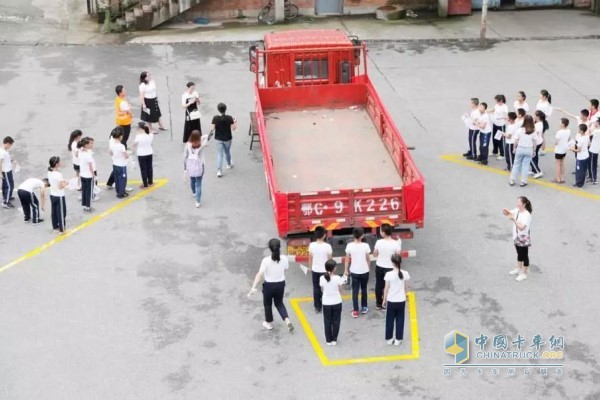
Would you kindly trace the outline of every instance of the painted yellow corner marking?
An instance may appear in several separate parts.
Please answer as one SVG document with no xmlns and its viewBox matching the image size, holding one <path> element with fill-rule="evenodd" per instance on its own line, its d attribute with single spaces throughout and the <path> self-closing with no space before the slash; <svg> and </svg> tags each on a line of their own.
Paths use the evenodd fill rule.
<svg viewBox="0 0 600 400">
<path fill-rule="evenodd" d="M 574 188 L 564 184 L 558 184 L 542 180 L 529 179 L 527 183 L 537 185 L 553 189 L 574 195 L 598 201 L 600 201 L 600 195 L 598 194 L 591 193 L 582 189 Z M 481 165 L 469 160 L 464 159 L 461 155 L 453 154 L 449 155 L 444 155 L 440 157 L 444 160 L 464 166 L 498 174 L 506 176 L 510 176 L 510 172 L 501 169 L 488 166 Z"/>
<path fill-rule="evenodd" d="M 409 292 L 407 295 L 408 300 L 411 340 L 412 345 L 410 354 L 402 354 L 383 356 L 379 356 L 332 360 L 328 358 L 323 349 L 304 313 L 301 308 L 300 304 L 314 301 L 312 297 L 300 298 L 292 298 L 290 302 L 293 309 L 297 314 L 298 320 L 304 331 L 318 358 L 324 366 L 334 366 L 383 362 L 418 359 L 420 357 L 419 342 L 419 336 L 416 301 L 414 292 Z M 341 297 L 345 300 L 349 300 L 351 296 L 348 295 Z M 375 296 L 371 295 L 368 297 L 372 298 Z"/>
<path fill-rule="evenodd" d="M 88 220 L 73 228 L 66 231 L 66 233 L 55 238 L 1 267 L 0 268 L 0 273 L 4 272 L 25 261 L 37 255 L 51 247 L 65 240 L 76 233 L 94 224 L 109 215 L 146 196 L 152 192 L 165 185 L 168 182 L 165 178 L 160 180 L 156 180 L 153 186 L 149 187 L 126 199 L 121 201 L 117 204 L 109 209 L 94 216 Z M 137 182 L 131 180 L 129 183 L 134 184 Z"/>
</svg>

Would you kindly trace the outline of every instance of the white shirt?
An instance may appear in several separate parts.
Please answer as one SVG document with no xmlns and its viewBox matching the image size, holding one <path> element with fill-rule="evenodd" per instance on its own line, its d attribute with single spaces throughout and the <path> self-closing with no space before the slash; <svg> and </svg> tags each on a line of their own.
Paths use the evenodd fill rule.
<svg viewBox="0 0 600 400">
<path fill-rule="evenodd" d="M 151 80 L 147 83 L 141 83 L 139 86 L 139 90 L 142 95 L 143 93 L 143 97 L 149 99 L 153 99 L 157 97 L 157 96 L 156 86 L 154 80 Z"/>
<path fill-rule="evenodd" d="M 539 100 L 536 106 L 536 110 L 538 110 L 543 111 L 547 118 L 549 118 L 550 117 L 553 111 L 553 107 L 552 106 L 549 102 L 545 101 Z"/>
<path fill-rule="evenodd" d="M 137 144 L 136 152 L 137 156 L 145 156 L 153 154 L 152 141 L 153 143 L 153 134 L 140 133 L 136 135 L 134 142 Z"/>
<path fill-rule="evenodd" d="M 332 248 L 330 244 L 325 242 L 315 242 L 310 242 L 308 251 L 312 256 L 312 271 L 319 273 L 325 273 L 325 263 L 329 258 L 332 253 Z"/>
<path fill-rule="evenodd" d="M 21 184 L 18 188 L 18 190 L 23 190 L 29 192 L 34 192 L 35 190 L 42 189 L 46 186 L 45 185 L 43 181 L 39 179 L 35 178 L 30 178 L 21 183 Z"/>
<path fill-rule="evenodd" d="M 477 129 L 479 129 L 481 133 L 491 133 L 492 131 L 492 124 L 490 116 L 486 111 L 485 113 L 481 114 L 480 115 L 479 120 L 480 126 L 482 122 L 485 126 L 482 128 L 477 127 Z"/>
<path fill-rule="evenodd" d="M 516 221 L 526 226 L 523 230 L 519 230 L 519 235 L 524 235 L 528 234 L 530 230 L 531 220 L 532 218 L 530 213 L 526 210 L 522 212 L 516 208 L 510 211 L 516 217 Z M 518 229 L 514 223 L 513 225 L 512 232 L 513 240 L 517 238 L 517 233 Z"/>
<path fill-rule="evenodd" d="M 514 144 L 516 134 L 520 126 L 517 122 L 513 122 L 515 123 L 508 123 L 506 126 L 505 136 L 505 140 L 507 144 Z"/>
<path fill-rule="evenodd" d="M 322 305 L 334 305 L 342 303 L 342 298 L 340 292 L 340 287 L 343 283 L 343 278 L 337 275 L 332 275 L 328 283 L 324 276 L 320 277 L 319 285 L 322 287 L 323 292 L 322 297 Z"/>
<path fill-rule="evenodd" d="M 530 109 L 528 104 L 525 100 L 522 105 L 517 101 L 515 101 L 513 105 L 514 110 L 515 112 L 520 108 L 524 109 L 526 111 L 524 112 L 529 112 Z"/>
<path fill-rule="evenodd" d="M 543 135 L 543 122 L 539 121 L 541 122 L 537 122 L 534 124 L 535 128 L 535 133 L 536 145 L 540 145 L 542 144 L 544 140 Z"/>
<path fill-rule="evenodd" d="M 377 260 L 376 265 L 383 268 L 393 268 L 393 265 L 391 261 L 391 257 L 392 255 L 401 251 L 401 240 L 387 239 L 378 239 L 375 245 L 374 250 L 378 252 Z"/>
<path fill-rule="evenodd" d="M 593 137 L 589 148 L 589 152 L 591 152 L 597 155 L 600 151 L 600 129 L 597 129 L 592 132 Z"/>
<path fill-rule="evenodd" d="M 79 165 L 80 161 L 79 160 L 79 150 L 77 147 L 77 141 L 75 140 L 71 143 L 70 147 L 72 158 L 73 164 L 75 165 Z"/>
<path fill-rule="evenodd" d="M 467 124 L 469 130 L 479 130 L 479 128 L 478 127 L 474 125 L 474 122 L 479 119 L 481 115 L 478 109 L 475 109 L 470 112 L 469 116 L 469 120 Z"/>
<path fill-rule="evenodd" d="M 582 150 L 576 153 L 576 159 L 579 160 L 585 160 L 589 158 L 589 152 L 588 147 L 590 143 L 589 137 L 590 136 L 577 134 L 575 140 L 578 149 Z"/>
<path fill-rule="evenodd" d="M 556 132 L 555 138 L 556 140 L 555 150 L 555 154 L 566 154 L 567 150 L 567 145 L 569 141 L 570 135 L 571 137 L 571 131 L 568 129 L 561 129 Z"/>
<path fill-rule="evenodd" d="M 65 190 L 60 188 L 59 184 L 64 181 L 63 176 L 59 171 L 49 171 L 47 176 L 50 184 L 50 195 L 55 196 L 64 196 L 65 194 Z"/>
<path fill-rule="evenodd" d="M 350 272 L 356 274 L 364 274 L 369 272 L 369 265 L 366 256 L 371 253 L 370 246 L 366 243 L 362 242 L 358 243 L 352 242 L 347 244 L 345 251 L 346 255 L 351 256 Z"/>
<path fill-rule="evenodd" d="M 389 288 L 387 297 L 385 300 L 389 302 L 402 302 L 406 301 L 405 284 L 406 281 L 410 280 L 410 276 L 406 270 L 402 270 L 403 277 L 402 281 L 399 277 L 397 271 L 392 270 L 386 273 L 384 277 L 384 281 L 389 282 Z"/>
<path fill-rule="evenodd" d="M 127 155 L 125 146 L 121 143 L 115 141 L 113 144 L 111 149 L 112 153 L 112 157 L 113 165 L 119 167 L 127 167 Z"/>
<path fill-rule="evenodd" d="M 508 108 L 506 104 L 496 104 L 494 107 L 493 117 L 492 120 L 494 125 L 499 126 L 505 126 L 508 115 Z"/>
<path fill-rule="evenodd" d="M 261 263 L 259 271 L 262 273 L 266 282 L 281 282 L 285 281 L 285 272 L 289 267 L 289 263 L 287 257 L 283 254 L 279 262 L 273 261 L 270 256 L 264 258 Z"/>
<path fill-rule="evenodd" d="M 526 134 L 525 129 L 526 128 L 519 128 L 517 131 L 516 138 L 518 138 L 518 146 L 516 147 L 529 148 L 533 148 L 535 140 L 536 140 L 536 136 L 535 132 L 531 134 Z"/>
<path fill-rule="evenodd" d="M 183 93 L 182 98 L 182 106 L 186 106 L 187 102 L 188 104 L 189 99 L 192 99 L 199 98 L 197 91 L 192 91 L 194 92 L 190 93 L 186 91 L 186 92 Z"/>
<path fill-rule="evenodd" d="M 12 171 L 12 165 L 10 155 L 8 151 L 1 147 L 0 148 L 0 160 L 2 160 L 2 172 L 7 172 Z"/>
<path fill-rule="evenodd" d="M 80 149 L 79 157 L 80 163 L 80 177 L 85 178 L 93 178 L 93 173 L 89 170 L 90 163 L 93 168 L 93 157 L 91 151 L 87 150 Z"/>
</svg>

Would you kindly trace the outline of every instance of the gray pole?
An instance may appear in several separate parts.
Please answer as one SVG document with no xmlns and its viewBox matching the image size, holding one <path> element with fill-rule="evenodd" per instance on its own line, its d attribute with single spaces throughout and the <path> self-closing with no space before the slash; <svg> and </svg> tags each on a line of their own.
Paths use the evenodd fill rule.
<svg viewBox="0 0 600 400">
<path fill-rule="evenodd" d="M 487 22 L 488 0 L 483 0 L 482 5 L 481 23 L 480 36 L 480 46 L 484 47 L 485 45 L 486 47 L 486 36 Z"/>
<path fill-rule="evenodd" d="M 275 0 L 275 21 L 280 22 L 284 21 L 284 0 Z"/>
</svg>

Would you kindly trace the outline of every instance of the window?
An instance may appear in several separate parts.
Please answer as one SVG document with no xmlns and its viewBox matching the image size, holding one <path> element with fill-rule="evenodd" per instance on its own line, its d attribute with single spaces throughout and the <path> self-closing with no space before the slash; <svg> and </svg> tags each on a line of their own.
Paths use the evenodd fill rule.
<svg viewBox="0 0 600 400">
<path fill-rule="evenodd" d="M 325 59 L 321 60 L 307 60 L 295 61 L 295 80 L 298 81 L 307 80 L 328 79 L 328 60 Z"/>
</svg>

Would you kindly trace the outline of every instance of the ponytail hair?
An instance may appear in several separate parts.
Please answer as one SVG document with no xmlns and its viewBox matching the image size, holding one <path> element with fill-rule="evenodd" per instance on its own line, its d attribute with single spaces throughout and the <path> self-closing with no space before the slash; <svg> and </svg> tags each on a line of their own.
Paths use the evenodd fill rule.
<svg viewBox="0 0 600 400">
<path fill-rule="evenodd" d="M 328 283 L 331 279 L 331 275 L 334 270 L 335 269 L 337 264 L 336 261 L 332 260 L 328 260 L 327 262 L 326 260 L 325 267 L 326 273 L 323 275 Z"/>
<path fill-rule="evenodd" d="M 82 131 L 80 130 L 75 130 L 71 132 L 67 148 L 68 148 L 69 151 L 71 151 L 71 145 L 73 141 L 77 138 L 82 136 Z"/>
<path fill-rule="evenodd" d="M 56 156 L 52 156 L 49 160 L 49 164 L 48 171 L 52 171 L 60 161 L 60 157 Z"/>
<path fill-rule="evenodd" d="M 547 99 L 548 103 L 552 104 L 551 103 L 551 95 L 546 89 L 540 91 L 540 94 Z"/>
<path fill-rule="evenodd" d="M 543 132 L 547 131 L 549 129 L 549 125 L 546 118 L 546 114 L 542 111 L 540 110 L 538 110 L 534 113 L 543 124 Z"/>
<path fill-rule="evenodd" d="M 268 246 L 271 252 L 271 259 L 274 261 L 279 262 L 281 258 L 280 257 L 280 249 L 281 245 L 279 239 L 274 238 L 269 241 Z"/>
<path fill-rule="evenodd" d="M 398 276 L 400 280 L 403 280 L 403 274 L 401 268 L 402 258 L 398 253 L 397 255 L 396 253 L 391 256 L 391 260 L 393 264 L 398 270 Z"/>
<path fill-rule="evenodd" d="M 88 137 L 85 137 L 78 142 L 77 147 L 79 149 L 85 147 L 88 143 L 89 145 L 90 141 Z"/>
<path fill-rule="evenodd" d="M 501 101 L 502 103 L 506 103 L 506 99 L 504 95 L 503 94 L 499 94 L 494 97 L 495 100 L 500 102 Z"/>
<path fill-rule="evenodd" d="M 519 198 L 523 204 L 526 210 L 530 213 L 532 213 L 532 205 L 530 201 L 527 197 L 523 196 L 520 196 Z"/>
</svg>

